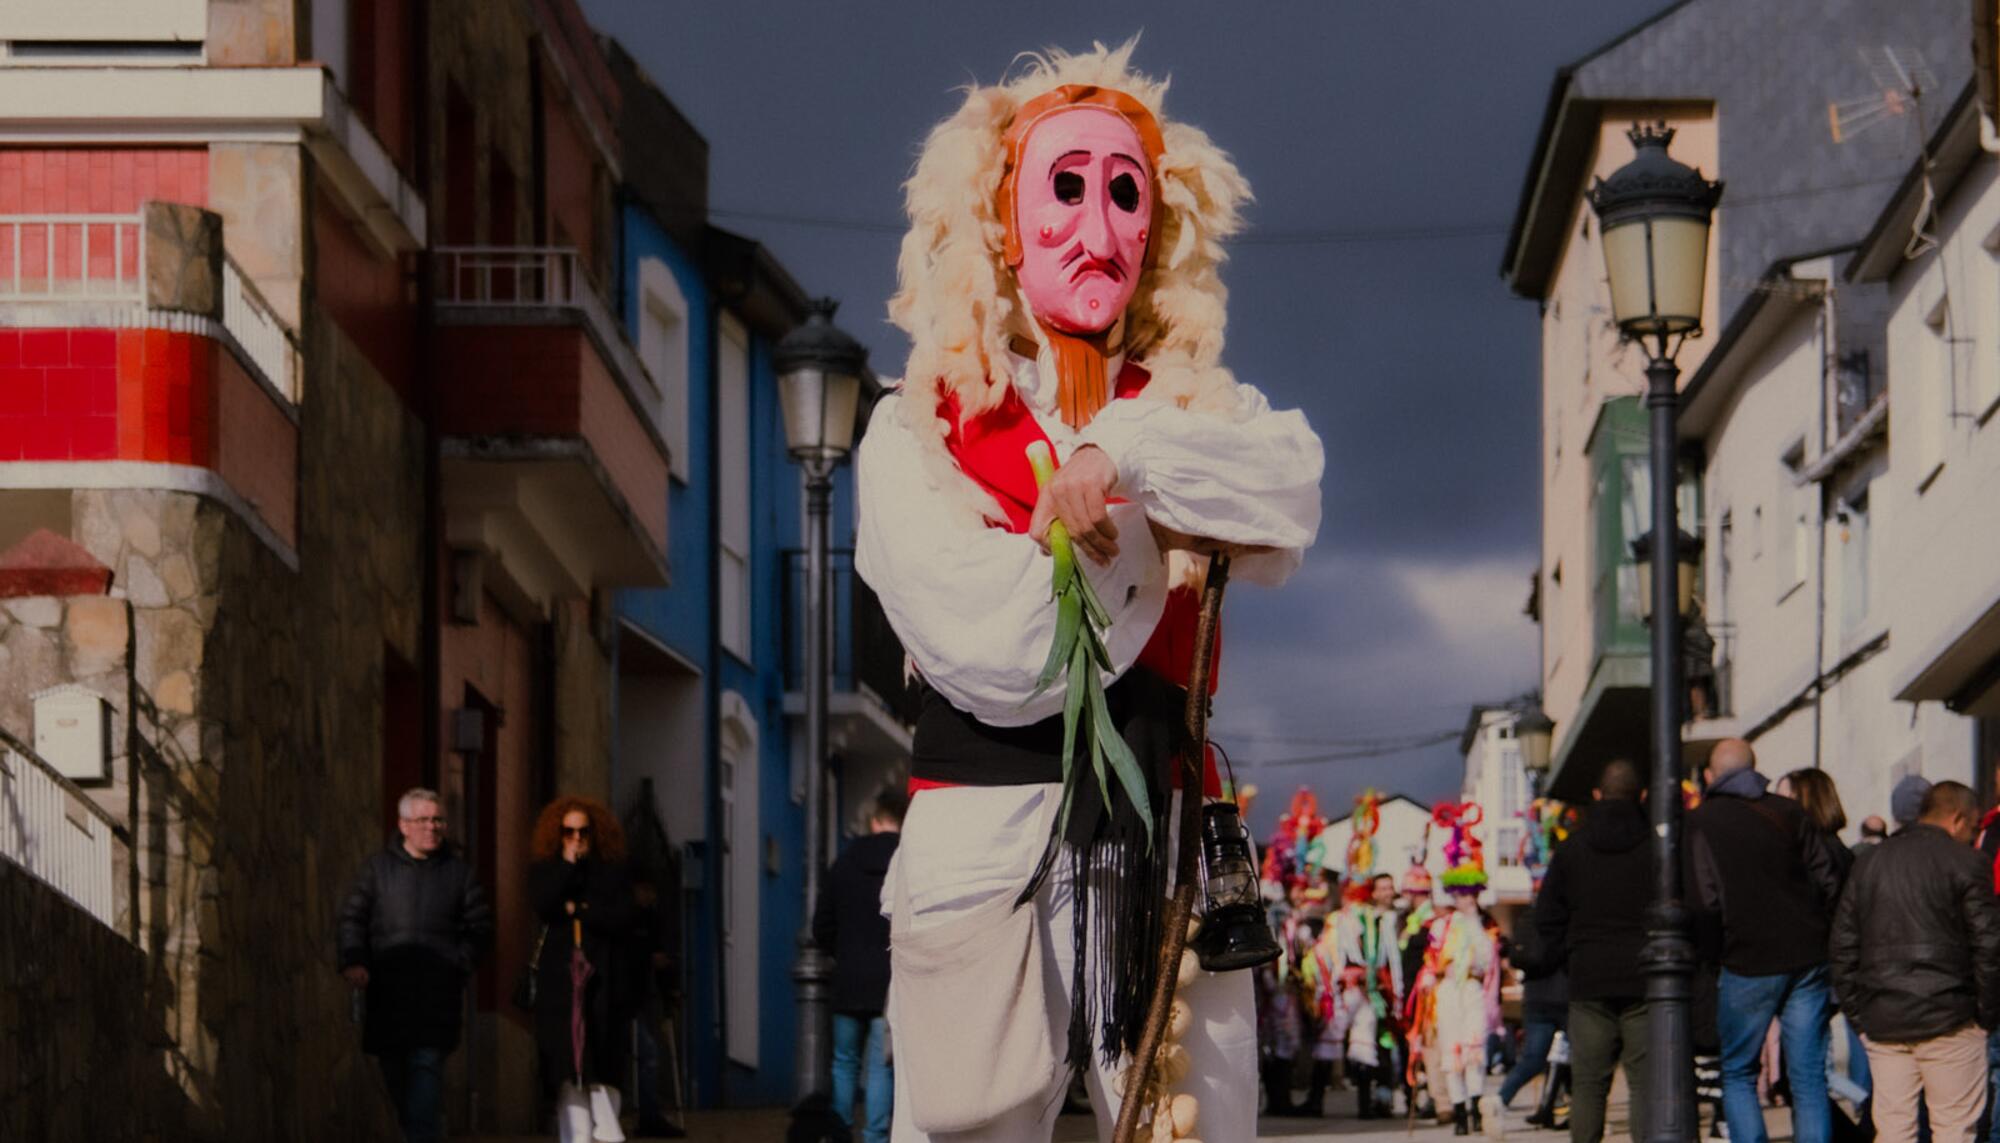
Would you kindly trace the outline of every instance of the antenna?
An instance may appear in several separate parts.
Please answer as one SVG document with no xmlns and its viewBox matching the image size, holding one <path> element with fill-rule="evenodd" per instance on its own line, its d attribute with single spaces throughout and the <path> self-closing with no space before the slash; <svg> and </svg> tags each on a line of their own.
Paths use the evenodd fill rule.
<svg viewBox="0 0 2000 1143">
<path fill-rule="evenodd" d="M 1886 45 L 1858 49 L 1858 54 L 1872 86 L 1869 95 L 1828 103 L 1829 125 L 1834 143 L 1840 144 L 1886 122 L 1914 114 L 1921 124 L 1921 102 L 1936 88 L 1937 80 L 1921 52 L 1915 48 Z"/>
<path fill-rule="evenodd" d="M 1937 79 L 1920 50 L 1909 47 L 1881 45 L 1857 51 L 1875 91 L 1865 97 L 1828 104 L 1829 123 L 1834 143 L 1839 144 L 1881 123 L 1900 118 L 1910 120 L 1919 163 L 1921 197 L 1911 224 L 1911 233 L 1904 252 L 1906 259 L 1916 259 L 1938 246 L 1930 226 L 1935 220 L 1936 195 L 1933 180 L 1933 161 L 1927 150 L 1928 138 L 1924 101 L 1937 86 Z"/>
</svg>

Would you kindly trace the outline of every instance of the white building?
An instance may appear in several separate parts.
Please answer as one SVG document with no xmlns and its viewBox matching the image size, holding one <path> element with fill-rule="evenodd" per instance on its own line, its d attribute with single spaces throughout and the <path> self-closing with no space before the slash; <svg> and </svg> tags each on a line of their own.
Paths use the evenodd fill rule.
<svg viewBox="0 0 2000 1143">
<path fill-rule="evenodd" d="M 1374 872 L 1394 875 L 1400 884 L 1403 873 L 1413 864 L 1421 862 L 1429 868 L 1435 878 L 1443 874 L 1443 863 L 1436 844 L 1427 845 L 1427 841 L 1441 841 L 1429 837 L 1430 809 L 1403 795 L 1390 795 L 1380 803 L 1378 826 L 1374 838 Z M 1331 867 L 1345 873 L 1348 848 L 1353 836 L 1354 813 L 1350 813 L 1329 823 L 1318 837 Z"/>
<path fill-rule="evenodd" d="M 1882 383 L 1886 292 L 1878 286 L 1847 281 L 1841 272 L 1851 249 L 1779 262 L 1745 300 L 1686 386 L 1681 427 L 1684 460 L 1697 473 L 1684 525 L 1704 540 L 1698 625 L 1715 643 L 1707 661 L 1691 646 L 1687 658 L 1690 722 L 1684 732 L 1688 768 L 1696 771 L 1719 739 L 1743 736 L 1758 750 L 1760 770 L 1775 779 L 1794 769 L 1818 767 L 1833 777 L 1853 820 L 1886 810 L 1889 788 L 1908 768 L 1907 712 L 1895 712 L 1887 669 L 1891 607 L 1882 583 L 1881 536 L 1894 509 L 1878 491 L 1889 469 L 1888 395 Z"/>
<path fill-rule="evenodd" d="M 1531 828 L 1525 816 L 1533 796 L 1516 733 L 1520 712 L 1512 708 L 1477 705 L 1472 708 L 1459 744 L 1465 759 L 1460 798 L 1480 805 L 1483 818 L 1471 831 L 1482 844 L 1489 877 L 1489 894 L 1481 900 L 1484 904 L 1526 905 L 1532 897 L 1532 878 L 1523 858 L 1523 845 Z"/>
<path fill-rule="evenodd" d="M 1898 730 L 1896 769 L 1968 782 L 1991 801 L 2000 753 L 2000 423 L 2000 209 L 2000 135 L 1994 130 L 1994 54 L 1987 50 L 1972 91 L 1960 99 L 1931 143 L 1930 186 L 1913 170 L 1847 269 L 1852 279 L 1886 285 L 1891 307 L 1887 328 L 1888 402 L 1894 413 L 1889 472 L 1879 481 L 1881 598 L 1892 637 L 1882 657 Z"/>
</svg>

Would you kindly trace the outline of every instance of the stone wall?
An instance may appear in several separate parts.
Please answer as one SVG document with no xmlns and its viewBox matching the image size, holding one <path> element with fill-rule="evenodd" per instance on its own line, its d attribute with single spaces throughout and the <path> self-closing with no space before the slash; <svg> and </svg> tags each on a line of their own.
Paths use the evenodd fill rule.
<svg viewBox="0 0 2000 1143">
<path fill-rule="evenodd" d="M 0 860 L 0 914 L 7 922 L 7 936 L 0 944 L 0 1082 L 0 1138 L 47 1143 L 145 1143 L 198 1137 L 187 1093 L 171 1080 L 171 1048 L 152 1019 L 151 983 L 143 953 L 42 882 Z"/>
<path fill-rule="evenodd" d="M 0 606 L 0 660 L 12 685 L 0 692 L 0 723 L 25 736 L 33 720 L 25 695 L 58 682 L 82 682 L 114 703 L 115 781 L 99 800 L 133 827 L 140 906 L 124 956 L 54 944 L 93 988 L 99 973 L 130 978 L 104 990 L 132 1002 L 120 1020 L 84 1021 L 66 992 L 34 1015 L 65 1015 L 80 1030 L 28 1063 L 21 1087 L 5 1090 L 0 1116 L 53 1125 L 49 1132 L 0 1130 L 0 1139 L 124 1138 L 147 1108 L 142 1102 L 98 1101 L 86 1136 L 51 1118 L 50 1094 L 76 1091 L 66 1055 L 82 1047 L 111 1072 L 147 1065 L 180 1095 L 179 1127 L 155 1138 L 342 1141 L 394 1135 L 378 1071 L 360 1052 L 347 989 L 334 970 L 334 915 L 354 870 L 382 841 L 380 826 L 386 653 L 420 659 L 422 431 L 394 394 L 332 325 L 315 321 L 307 332 L 311 399 L 301 420 L 298 570 L 294 570 L 227 506 L 190 494 L 147 489 L 72 492 L 73 538 L 114 572 L 112 597 L 16 598 Z M 8 896 L 4 916 L 11 930 L 38 914 Z M 0 954 L 10 993 L 19 976 Z"/>
</svg>

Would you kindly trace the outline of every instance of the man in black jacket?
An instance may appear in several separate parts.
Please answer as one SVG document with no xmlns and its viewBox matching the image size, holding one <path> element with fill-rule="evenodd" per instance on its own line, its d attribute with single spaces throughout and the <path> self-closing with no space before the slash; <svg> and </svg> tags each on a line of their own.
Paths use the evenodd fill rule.
<svg viewBox="0 0 2000 1143">
<path fill-rule="evenodd" d="M 2000 1022 L 2000 900 L 1993 895 L 1988 867 L 1971 844 L 1978 815 L 1976 797 L 1964 784 L 1948 781 L 1933 785 L 1923 799 L 1917 822 L 1883 842 L 1867 860 L 1858 864 L 1839 903 L 1831 936 L 1832 972 L 1842 1009 L 1863 1033 L 1873 1078 L 1873 1113 L 1878 1139 L 1890 1143 L 1917 1139 L 1918 1095 L 1926 1102 L 1937 1143 L 1971 1143 L 1984 1102 L 1986 1083 L 1986 1033 Z"/>
<path fill-rule="evenodd" d="M 1614 1069 L 1622 1060 L 1630 1093 L 1630 1121 L 1633 1138 L 1641 1138 L 1647 1103 L 1646 1051 L 1648 1010 L 1638 957 L 1645 940 L 1645 915 L 1654 867 L 1646 841 L 1650 835 L 1640 804 L 1641 781 L 1635 765 L 1619 758 L 1604 766 L 1581 829 L 1560 846 L 1552 858 L 1535 905 L 1535 921 L 1548 963 L 1566 964 L 1569 975 L 1568 1033 L 1571 1044 L 1572 1097 L 1570 1126 L 1572 1143 L 1595 1143 L 1602 1138 Z"/>
<path fill-rule="evenodd" d="M 871 815 L 870 834 L 851 843 L 831 867 L 815 912 L 814 937 L 818 946 L 835 958 L 831 997 L 833 1032 L 832 1092 L 835 1114 L 851 1127 L 857 1079 L 863 1085 L 866 1121 L 860 1134 L 865 1143 L 886 1143 L 893 1106 L 893 1070 L 886 1056 L 887 1027 L 884 1015 L 890 975 L 889 922 L 883 911 L 882 890 L 889 863 L 896 850 L 907 800 L 892 788 L 878 795 Z"/>
<path fill-rule="evenodd" d="M 1833 1002 L 1825 953 L 1831 916 L 1841 888 L 1832 836 L 1816 828 L 1795 800 L 1766 792 L 1767 780 L 1756 771 L 1754 750 L 1741 738 L 1718 742 L 1709 759 L 1706 800 L 1687 817 L 1686 886 L 1699 925 L 1719 926 L 1718 1029 L 1722 1048 L 1723 1102 L 1731 1143 L 1768 1143 L 1756 1086 L 1760 1055 L 1772 1020 L 1777 1020 L 1792 1100 L 1795 1143 L 1828 1143 L 1833 1126 L 1825 1072 Z"/>
<path fill-rule="evenodd" d="M 404 794 L 398 804 L 400 837 L 364 862 L 341 909 L 338 924 L 338 960 L 342 974 L 354 988 L 365 990 L 364 1050 L 377 1057 L 408 1141 L 422 1143 L 442 1139 L 443 1060 L 458 1044 L 461 1021 L 460 999 L 466 980 L 492 933 L 492 910 L 471 866 L 457 855 L 445 840 L 446 823 L 438 793 L 418 787 Z"/>
</svg>

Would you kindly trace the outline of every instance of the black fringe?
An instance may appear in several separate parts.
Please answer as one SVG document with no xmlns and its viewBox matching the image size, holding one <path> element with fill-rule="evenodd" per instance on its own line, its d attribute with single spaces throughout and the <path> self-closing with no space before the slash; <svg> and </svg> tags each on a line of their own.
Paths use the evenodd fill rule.
<svg viewBox="0 0 2000 1143">
<path fill-rule="evenodd" d="M 1107 808 L 1084 749 L 1066 836 L 1052 836 L 1020 901 L 1029 902 L 1065 856 L 1073 902 L 1071 1016 L 1067 1034 L 1067 1064 L 1080 1073 L 1089 1063 L 1093 1043 L 1107 1065 L 1137 1050 L 1155 984 L 1173 857 L 1169 834 L 1171 774 L 1187 742 L 1182 720 L 1185 692 L 1141 668 L 1133 668 L 1107 694 L 1115 724 L 1147 775 L 1153 833 L 1150 844 L 1141 814 L 1119 787 Z"/>
</svg>

